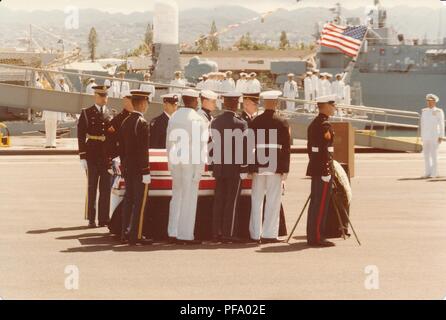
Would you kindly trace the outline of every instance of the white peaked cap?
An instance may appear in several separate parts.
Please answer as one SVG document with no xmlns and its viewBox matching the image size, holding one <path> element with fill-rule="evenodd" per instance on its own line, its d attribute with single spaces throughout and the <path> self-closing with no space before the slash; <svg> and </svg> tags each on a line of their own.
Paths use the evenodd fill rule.
<svg viewBox="0 0 446 320">
<path fill-rule="evenodd" d="M 182 90 L 182 94 L 183 98 L 185 96 L 196 98 L 198 98 L 200 94 L 199 91 L 198 91 L 191 89 L 187 89 L 183 91 Z"/>
<path fill-rule="evenodd" d="M 261 93 L 260 96 L 262 98 L 265 100 L 277 100 L 282 94 L 282 92 L 280 91 L 275 90 L 271 91 L 266 91 Z"/>
<path fill-rule="evenodd" d="M 218 94 L 210 90 L 205 90 L 201 91 L 201 97 L 212 100 L 217 100 L 218 98 Z"/>
<path fill-rule="evenodd" d="M 327 96 L 323 96 L 316 98 L 316 102 L 319 103 L 327 103 L 333 101 L 337 101 L 337 96 L 335 95 L 325 95 Z"/>
<path fill-rule="evenodd" d="M 241 93 L 237 92 L 233 91 L 235 92 L 230 92 L 224 93 L 220 96 L 224 97 L 222 98 L 227 97 L 229 98 L 234 97 L 241 97 L 242 95 Z"/>
<path fill-rule="evenodd" d="M 437 95 L 433 94 L 427 94 L 426 96 L 426 100 L 433 100 L 437 103 L 438 103 L 440 99 L 439 98 Z"/>
</svg>

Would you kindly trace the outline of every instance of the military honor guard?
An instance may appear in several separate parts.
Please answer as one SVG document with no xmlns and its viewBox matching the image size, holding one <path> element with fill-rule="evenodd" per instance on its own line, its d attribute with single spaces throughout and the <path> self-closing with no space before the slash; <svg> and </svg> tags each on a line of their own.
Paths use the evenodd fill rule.
<svg viewBox="0 0 446 320">
<path fill-rule="evenodd" d="M 191 89 L 185 89 L 182 94 L 182 99 L 185 107 L 177 110 L 172 116 L 169 121 L 167 132 L 167 139 L 166 143 L 167 147 L 169 169 L 172 176 L 172 197 L 169 210 L 168 235 L 171 240 L 176 239 L 179 244 L 195 244 L 200 242 L 194 239 L 194 233 L 198 194 L 200 180 L 205 168 L 205 160 L 201 154 L 207 154 L 207 145 L 209 138 L 209 132 L 204 119 L 197 111 L 198 106 L 199 92 Z"/>
<path fill-rule="evenodd" d="M 307 133 L 308 139 L 307 146 L 307 150 L 309 157 L 309 163 L 307 169 L 306 175 L 311 177 L 311 198 L 308 212 L 307 225 L 307 241 L 310 246 L 326 247 L 335 245 L 331 242 L 324 239 L 324 228 L 331 197 L 332 181 L 332 174 L 331 170 L 334 150 L 333 144 L 334 138 L 334 132 L 328 118 L 334 115 L 336 110 L 335 102 L 337 97 L 334 95 L 322 96 L 316 99 L 319 112 L 318 116 L 315 118 L 308 128 Z"/>
<path fill-rule="evenodd" d="M 135 245 L 138 243 L 147 244 L 151 242 L 142 238 L 143 222 L 146 200 L 148 196 L 148 186 L 151 180 L 150 173 L 148 149 L 149 149 L 149 125 L 143 115 L 146 111 L 148 107 L 150 92 L 138 90 L 132 90 L 131 95 L 133 110 L 123 123 L 119 132 L 119 141 L 122 157 L 122 164 L 126 185 L 126 189 L 123 206 L 123 216 L 122 243 L 128 241 L 129 245 Z"/>
<path fill-rule="evenodd" d="M 283 97 L 291 99 L 295 99 L 299 97 L 298 91 L 298 87 L 297 83 L 294 79 L 295 75 L 293 73 L 289 73 L 288 76 L 288 80 L 284 83 L 283 92 Z M 295 111 L 295 102 L 293 101 L 286 101 L 286 110 L 289 111 Z"/>
<path fill-rule="evenodd" d="M 436 105 L 439 101 L 439 97 L 433 94 L 427 94 L 426 99 L 427 107 L 422 110 L 421 119 L 421 135 L 423 146 L 423 151 L 425 162 L 425 171 L 424 178 L 438 177 L 437 167 L 438 159 L 438 147 L 444 138 L 445 136 L 445 119 L 443 110 Z"/>
<path fill-rule="evenodd" d="M 122 156 L 119 144 L 119 133 L 123 123 L 127 118 L 133 111 L 133 106 L 131 98 L 131 92 L 129 91 L 123 94 L 122 103 L 123 101 L 123 107 L 122 111 L 113 118 L 110 123 L 109 135 L 107 141 L 109 148 L 110 157 L 112 160 L 112 164 L 111 162 L 113 173 L 116 175 L 122 175 L 120 168 Z"/>
<path fill-rule="evenodd" d="M 222 94 L 224 112 L 212 121 L 211 125 L 212 131 L 218 133 L 218 140 L 213 134 L 213 175 L 216 181 L 216 186 L 214 198 L 212 234 L 214 242 L 231 242 L 238 241 L 237 234 L 237 222 L 238 200 L 240 195 L 242 179 L 247 178 L 248 167 L 246 155 L 246 143 L 244 143 L 244 137 L 248 128 L 247 123 L 236 113 L 241 94 L 236 92 Z M 231 155 L 228 159 L 227 155 Z"/>
<path fill-rule="evenodd" d="M 108 134 L 113 131 L 110 126 L 111 116 L 107 106 L 107 94 L 108 86 L 96 86 L 92 88 L 95 92 L 95 104 L 88 108 L 82 109 L 77 127 L 78 131 L 78 144 L 80 159 L 82 167 L 86 170 L 88 179 L 88 189 L 86 203 L 86 217 L 89 221 L 89 227 L 93 228 L 96 227 L 96 197 L 99 184 L 98 218 L 100 227 L 106 226 L 109 221 L 110 195 L 111 189 L 111 177 L 108 171 L 110 164 L 110 159 L 106 142 Z"/>
<path fill-rule="evenodd" d="M 278 241 L 280 210 L 281 206 L 282 184 L 287 178 L 290 164 L 290 147 L 291 139 L 289 126 L 286 120 L 281 118 L 276 111 L 279 103 L 278 99 L 281 94 L 281 91 L 269 91 L 261 93 L 261 96 L 264 100 L 265 108 L 265 112 L 254 119 L 251 125 L 251 129 L 253 129 L 255 138 L 255 147 L 254 154 L 255 164 L 250 166 L 249 172 L 253 174 L 252 189 L 252 197 L 251 201 L 252 207 L 249 228 L 250 236 L 253 241 L 267 243 Z M 266 196 L 263 224 L 262 221 L 263 205 L 265 194 Z"/>
<path fill-rule="evenodd" d="M 170 93 L 162 96 L 161 97 L 163 101 L 163 112 L 158 116 L 153 119 L 150 123 L 150 128 L 149 143 L 150 149 L 166 149 L 166 141 L 167 129 L 169 120 L 173 113 L 177 112 L 180 96 L 174 93 Z"/>
</svg>

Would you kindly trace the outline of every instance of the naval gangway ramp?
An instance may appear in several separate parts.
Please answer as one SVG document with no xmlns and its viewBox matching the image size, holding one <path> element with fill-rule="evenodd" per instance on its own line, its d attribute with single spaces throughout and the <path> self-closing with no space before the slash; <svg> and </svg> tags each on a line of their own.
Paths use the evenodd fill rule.
<svg viewBox="0 0 446 320">
<path fill-rule="evenodd" d="M 340 113 L 332 118 L 332 121 L 339 121 L 350 122 L 356 130 L 355 135 L 355 145 L 360 146 L 386 150 L 409 152 L 420 152 L 422 148 L 419 137 L 420 113 L 393 109 L 338 104 Z M 75 92 L 63 92 L 50 89 L 44 89 L 34 88 L 32 81 L 24 85 L 17 85 L 0 83 L 0 107 L 27 109 L 38 111 L 48 110 L 76 114 L 80 113 L 81 109 L 94 104 L 94 97 L 85 93 Z M 93 77 L 99 84 L 108 79 L 112 81 L 120 81 L 116 78 L 80 73 L 68 72 L 11 65 L 0 64 L 0 72 L 4 69 L 22 69 L 27 73 L 25 79 L 35 79 L 35 76 L 28 77 L 28 73 L 34 75 L 39 74 L 41 78 L 51 74 L 56 74 L 63 77 L 78 76 L 83 84 L 88 78 Z M 307 127 L 316 114 L 300 111 L 292 112 L 280 111 L 289 120 L 293 139 L 306 139 Z M 157 92 L 145 116 L 150 119 L 161 113 L 162 107 L 159 96 L 171 88 L 186 89 L 186 87 L 176 86 L 160 83 L 151 83 L 157 88 Z M 392 137 L 387 134 L 389 129 L 410 130 L 417 133 L 415 137 L 406 138 L 402 137 Z M 122 103 L 120 98 L 109 98 L 108 106 L 120 112 Z M 292 99 L 280 98 L 285 101 L 295 101 L 298 105 L 309 104 L 314 104 L 314 101 L 307 101 L 300 99 Z M 142 81 L 125 79 L 131 87 L 138 88 Z M 379 131 L 374 129 L 379 127 Z"/>
</svg>

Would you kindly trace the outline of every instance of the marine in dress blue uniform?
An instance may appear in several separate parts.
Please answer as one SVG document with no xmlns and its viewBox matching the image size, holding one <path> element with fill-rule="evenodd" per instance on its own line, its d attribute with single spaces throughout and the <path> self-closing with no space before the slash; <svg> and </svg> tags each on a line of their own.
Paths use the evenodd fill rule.
<svg viewBox="0 0 446 320">
<path fill-rule="evenodd" d="M 168 123 L 171 115 L 177 110 L 180 95 L 171 93 L 162 96 L 163 102 L 163 113 L 153 119 L 150 123 L 150 133 L 149 144 L 151 149 L 166 149 L 166 140 Z"/>
<path fill-rule="evenodd" d="M 306 175 L 311 177 L 311 198 L 308 212 L 307 225 L 307 241 L 309 245 L 325 247 L 330 246 L 334 246 L 334 243 L 325 240 L 324 233 L 324 228 L 328 212 L 332 191 L 332 176 L 331 167 L 334 149 L 333 146 L 334 136 L 334 132 L 328 118 L 333 115 L 336 109 L 335 102 L 337 97 L 333 95 L 328 96 L 322 96 L 316 99 L 319 111 L 318 115 L 313 121 L 308 128 L 307 134 L 308 138 L 307 146 L 307 150 L 309 157 L 309 163 L 307 169 Z"/>
</svg>

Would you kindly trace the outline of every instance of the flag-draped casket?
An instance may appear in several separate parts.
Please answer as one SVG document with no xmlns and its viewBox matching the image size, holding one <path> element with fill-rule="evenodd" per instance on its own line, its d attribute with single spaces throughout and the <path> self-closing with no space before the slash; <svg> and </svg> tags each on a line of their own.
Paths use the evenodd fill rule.
<svg viewBox="0 0 446 320">
<path fill-rule="evenodd" d="M 144 218 L 143 234 L 147 237 L 161 240 L 167 238 L 167 228 L 169 212 L 169 205 L 172 194 L 172 178 L 168 169 L 167 154 L 166 150 L 162 149 L 150 149 L 149 155 L 151 178 Z M 199 188 L 195 232 L 195 239 L 206 240 L 212 238 L 212 211 L 216 182 L 207 166 L 199 184 Z M 242 188 L 239 200 L 237 224 L 237 235 L 241 238 L 249 238 L 249 222 L 251 207 L 251 187 L 252 183 L 251 179 L 246 179 L 242 181 Z M 112 234 L 120 234 L 121 230 L 121 218 L 122 202 L 125 191 L 125 180 L 121 177 L 116 175 L 112 190 L 111 205 L 112 219 L 109 227 Z M 287 234 L 283 209 L 281 208 L 279 235 L 283 236 Z"/>
</svg>

